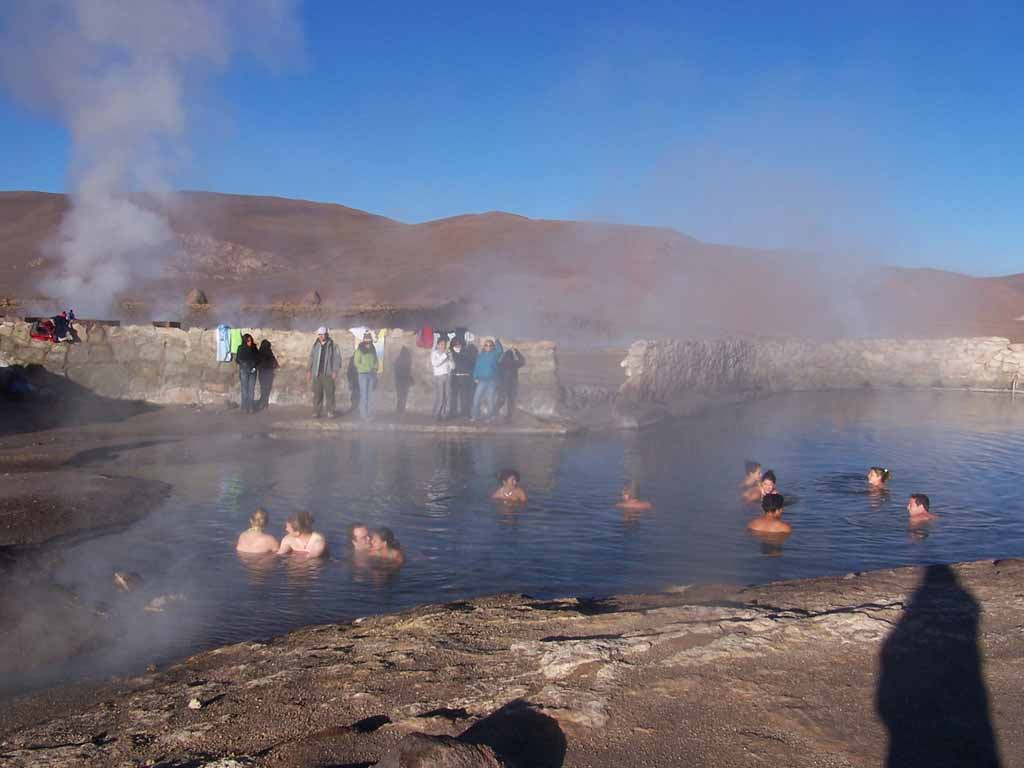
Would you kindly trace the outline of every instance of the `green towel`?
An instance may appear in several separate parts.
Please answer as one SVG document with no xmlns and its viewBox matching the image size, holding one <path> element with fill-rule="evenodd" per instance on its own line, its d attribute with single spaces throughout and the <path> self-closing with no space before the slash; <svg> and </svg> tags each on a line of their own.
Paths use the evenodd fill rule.
<svg viewBox="0 0 1024 768">
<path fill-rule="evenodd" d="M 229 348 L 233 354 L 237 355 L 237 351 L 242 345 L 242 333 L 241 329 L 233 328 L 230 331 L 230 337 Z"/>
</svg>

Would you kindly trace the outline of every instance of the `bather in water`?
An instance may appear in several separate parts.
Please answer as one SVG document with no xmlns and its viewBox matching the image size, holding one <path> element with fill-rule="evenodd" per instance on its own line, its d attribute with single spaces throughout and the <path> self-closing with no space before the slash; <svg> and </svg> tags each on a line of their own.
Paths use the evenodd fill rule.
<svg viewBox="0 0 1024 768">
<path fill-rule="evenodd" d="M 318 558 L 326 554 L 327 547 L 323 535 L 313 530 L 313 521 L 308 512 L 302 511 L 286 522 L 285 527 L 286 536 L 282 539 L 277 553 L 281 555 L 294 554 L 303 554 L 310 558 Z"/>
<path fill-rule="evenodd" d="M 887 490 L 887 484 L 891 476 L 890 471 L 885 468 L 874 466 L 869 469 L 866 477 L 869 491 L 875 493 L 882 492 Z"/>
<path fill-rule="evenodd" d="M 925 494 L 919 493 L 915 493 L 910 496 L 906 507 L 909 519 L 909 523 L 912 528 L 921 525 L 928 523 L 938 518 L 938 516 L 930 512 L 930 498 Z"/>
<path fill-rule="evenodd" d="M 278 551 L 279 543 L 275 537 L 265 532 L 268 521 L 268 515 L 266 511 L 258 507 L 250 517 L 250 528 L 240 534 L 236 544 L 236 551 L 245 554 L 270 554 Z"/>
<path fill-rule="evenodd" d="M 653 509 L 653 504 L 636 498 L 636 489 L 634 484 L 628 484 L 623 488 L 621 500 L 615 506 L 628 511 L 643 511 Z"/>
<path fill-rule="evenodd" d="M 500 485 L 494 492 L 490 498 L 507 503 L 526 503 L 528 499 L 527 495 L 523 489 L 519 484 L 520 478 L 518 471 L 511 469 L 503 469 L 498 474 L 498 478 Z"/>
<path fill-rule="evenodd" d="M 355 553 L 364 553 L 370 551 L 370 531 L 367 525 L 362 522 L 356 522 L 348 526 L 349 541 Z"/>
<path fill-rule="evenodd" d="M 405 560 L 405 556 L 392 531 L 387 527 L 371 530 L 369 537 L 369 555 L 380 560 L 396 565 L 402 565 Z"/>
<path fill-rule="evenodd" d="M 743 488 L 751 488 L 757 486 L 760 482 L 763 469 L 761 463 L 750 461 L 745 461 L 745 474 L 743 484 Z"/>
<path fill-rule="evenodd" d="M 765 496 L 776 492 L 776 478 L 775 473 L 771 470 L 767 470 L 761 475 L 759 483 L 755 486 L 748 489 L 743 495 L 744 500 L 750 502 L 756 502 L 760 500 Z"/>
<path fill-rule="evenodd" d="M 783 522 L 781 518 L 785 502 L 784 497 L 777 493 L 769 493 L 763 497 L 761 503 L 763 514 L 748 523 L 747 529 L 756 534 L 780 536 L 786 536 L 791 533 L 792 529 L 788 523 Z"/>
</svg>

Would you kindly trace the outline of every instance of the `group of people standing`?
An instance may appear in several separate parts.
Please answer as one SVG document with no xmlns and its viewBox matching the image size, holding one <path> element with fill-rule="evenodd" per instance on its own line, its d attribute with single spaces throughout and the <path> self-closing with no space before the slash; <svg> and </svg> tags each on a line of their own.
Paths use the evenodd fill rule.
<svg viewBox="0 0 1024 768">
<path fill-rule="evenodd" d="M 439 336 L 431 353 L 431 363 L 433 374 L 433 416 L 437 422 L 469 417 L 471 422 L 495 421 L 504 408 L 506 421 L 511 421 L 515 410 L 518 393 L 518 371 L 526 363 L 523 356 L 515 347 L 505 350 L 498 339 L 485 339 L 478 351 L 458 336 L 450 341 L 446 336 Z"/>
<path fill-rule="evenodd" d="M 235 352 L 234 358 L 239 370 L 241 396 L 240 403 L 242 413 L 254 413 L 268 406 L 276 370 L 280 366 L 272 350 L 272 343 L 264 338 L 257 347 L 252 335 L 247 333 L 242 336 L 242 342 Z M 255 397 L 256 386 L 259 382 L 259 399 Z"/>
</svg>

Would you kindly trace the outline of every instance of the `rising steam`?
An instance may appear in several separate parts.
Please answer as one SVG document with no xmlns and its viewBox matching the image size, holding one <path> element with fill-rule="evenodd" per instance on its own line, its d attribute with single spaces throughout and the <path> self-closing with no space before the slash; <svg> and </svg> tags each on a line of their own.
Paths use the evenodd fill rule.
<svg viewBox="0 0 1024 768">
<path fill-rule="evenodd" d="M 63 122 L 71 137 L 71 162 L 67 183 L 73 202 L 50 249 L 60 262 L 59 268 L 45 278 L 39 289 L 88 313 L 109 312 L 120 294 L 140 280 L 159 275 L 168 258 L 181 249 L 163 211 L 170 202 L 172 173 L 187 155 L 190 97 L 209 74 L 225 70 L 234 54 L 244 49 L 280 51 L 296 43 L 298 24 L 293 0 L 32 0 L 10 12 L 0 38 L 0 76 L 18 98 Z"/>
</svg>

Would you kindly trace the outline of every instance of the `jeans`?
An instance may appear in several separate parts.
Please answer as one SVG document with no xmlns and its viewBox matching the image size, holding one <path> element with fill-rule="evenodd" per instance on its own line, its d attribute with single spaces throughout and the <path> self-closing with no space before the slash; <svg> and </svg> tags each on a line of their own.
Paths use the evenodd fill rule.
<svg viewBox="0 0 1024 768">
<path fill-rule="evenodd" d="M 471 411 L 471 403 L 473 396 L 474 383 L 470 374 L 452 374 L 450 386 L 450 397 L 449 416 L 455 418 L 468 416 Z"/>
<path fill-rule="evenodd" d="M 491 419 L 495 418 L 496 390 L 496 382 L 493 380 L 481 380 L 477 382 L 473 400 L 471 417 L 474 419 L 479 419 L 481 402 L 486 398 L 488 418 Z"/>
<path fill-rule="evenodd" d="M 327 413 L 332 415 L 335 411 L 335 381 L 329 373 L 317 375 L 312 378 L 313 404 L 314 413 L 318 416 L 322 415 L 322 407 L 325 400 Z"/>
<path fill-rule="evenodd" d="M 255 412 L 254 398 L 257 375 L 253 369 L 244 369 L 240 367 L 239 372 L 241 395 L 240 401 L 241 411 L 245 413 Z"/>
<path fill-rule="evenodd" d="M 443 419 L 451 410 L 451 385 L 452 377 L 448 374 L 443 375 L 433 375 L 433 382 L 434 392 L 433 417 L 436 419 Z"/>
<path fill-rule="evenodd" d="M 371 403 L 371 393 L 375 386 L 376 373 L 363 373 L 359 372 L 358 378 L 360 397 L 359 402 L 360 416 L 364 419 L 368 419 L 373 415 L 373 411 Z"/>
</svg>

